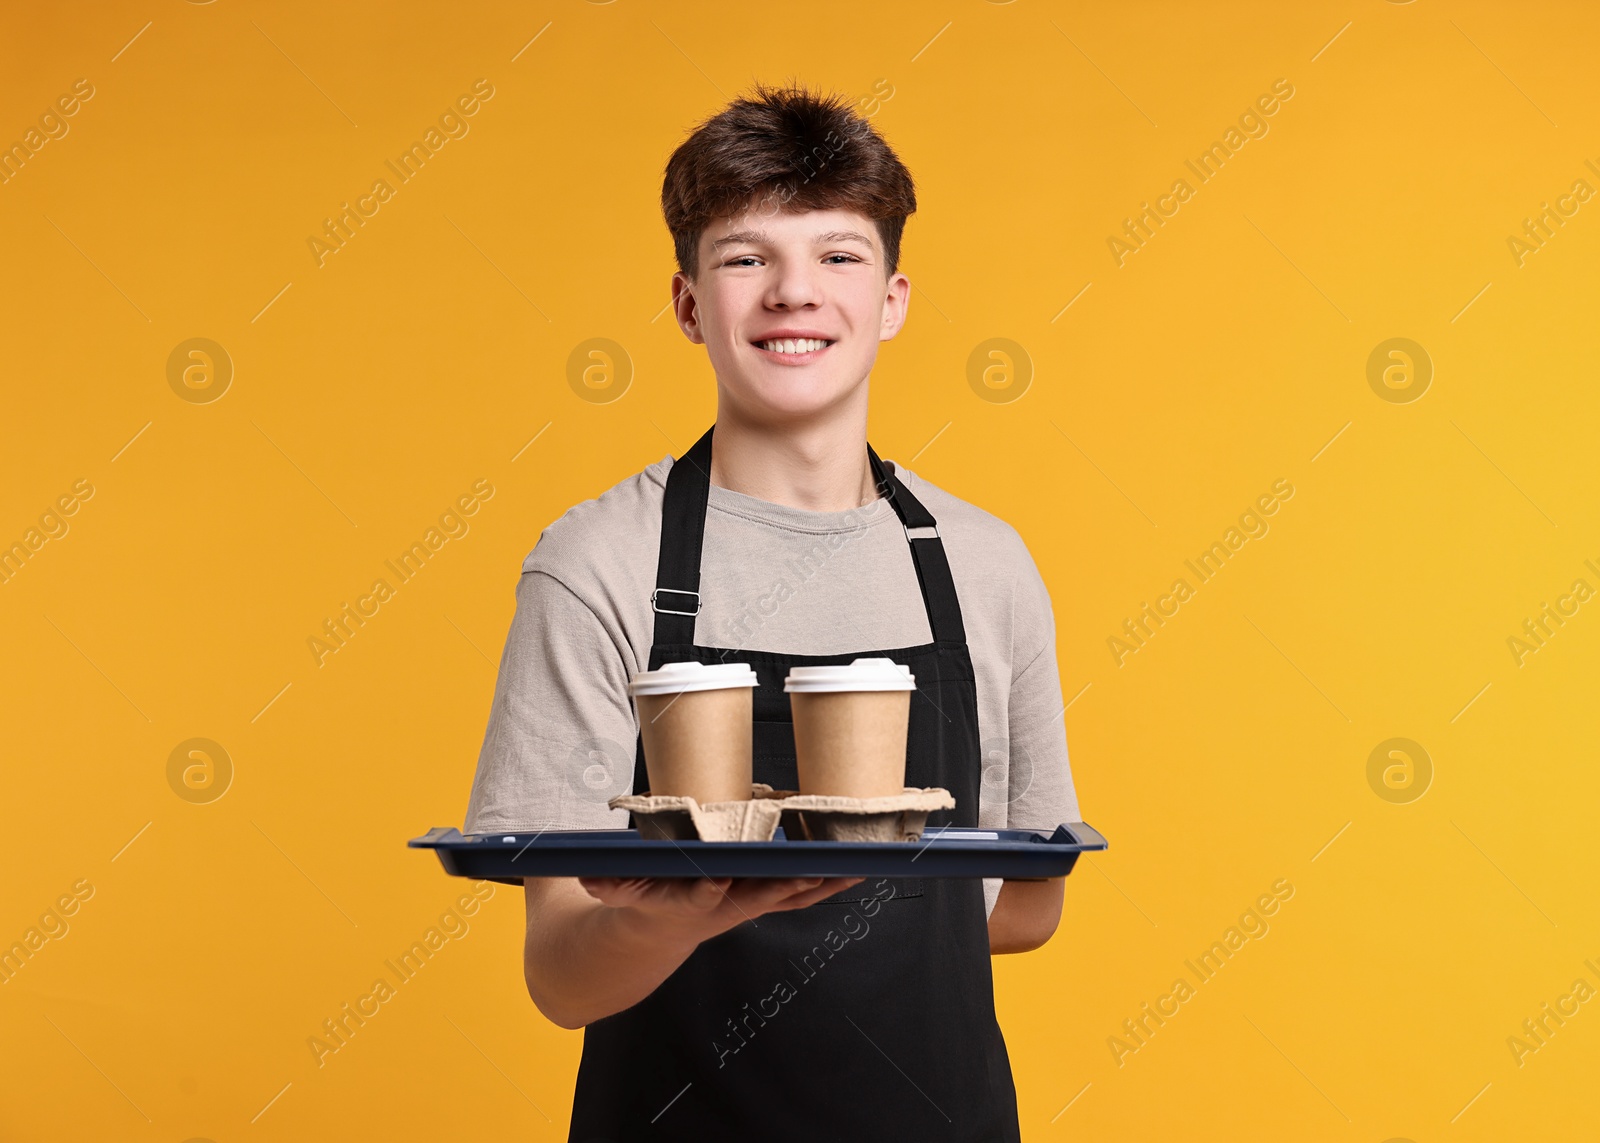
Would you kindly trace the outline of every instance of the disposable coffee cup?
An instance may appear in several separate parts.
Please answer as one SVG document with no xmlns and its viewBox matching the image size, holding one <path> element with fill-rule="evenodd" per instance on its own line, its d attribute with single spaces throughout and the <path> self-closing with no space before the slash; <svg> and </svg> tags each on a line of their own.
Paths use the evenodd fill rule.
<svg viewBox="0 0 1600 1143">
<path fill-rule="evenodd" d="M 715 802 L 749 800 L 752 796 L 753 689 L 758 683 L 756 672 L 746 663 L 705 664 L 687 661 L 664 664 L 659 670 L 634 674 L 628 686 L 637 706 L 650 793 L 659 796 L 688 796 L 703 805 Z"/>
<path fill-rule="evenodd" d="M 905 789 L 905 766 L 911 693 L 916 687 L 910 668 L 887 658 L 859 658 L 844 666 L 793 667 L 785 681 L 793 719 L 799 790 L 804 794 L 865 798 L 898 795 Z"/>
</svg>

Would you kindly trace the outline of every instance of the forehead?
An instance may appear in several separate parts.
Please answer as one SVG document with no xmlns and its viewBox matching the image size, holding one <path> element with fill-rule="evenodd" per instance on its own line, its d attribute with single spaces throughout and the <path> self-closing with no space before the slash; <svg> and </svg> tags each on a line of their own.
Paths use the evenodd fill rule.
<svg viewBox="0 0 1600 1143">
<path fill-rule="evenodd" d="M 840 209 L 765 212 L 747 209 L 741 213 L 712 219 L 702 234 L 702 245 L 714 251 L 742 244 L 771 245 L 796 243 L 831 244 L 854 242 L 874 251 L 878 246 L 877 228 L 870 220 L 855 211 Z"/>
</svg>

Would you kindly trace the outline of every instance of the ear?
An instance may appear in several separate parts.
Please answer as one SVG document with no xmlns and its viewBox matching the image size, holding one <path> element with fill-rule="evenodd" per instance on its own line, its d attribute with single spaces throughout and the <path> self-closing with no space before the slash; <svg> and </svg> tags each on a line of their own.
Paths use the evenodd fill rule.
<svg viewBox="0 0 1600 1143">
<path fill-rule="evenodd" d="M 903 272 L 897 272 L 887 283 L 880 330 L 880 342 L 893 339 L 907 321 L 911 286 L 909 279 Z"/>
<path fill-rule="evenodd" d="M 672 275 L 670 287 L 671 293 L 671 305 L 680 328 L 691 342 L 697 344 L 704 344 L 705 339 L 701 330 L 698 314 L 698 304 L 693 291 L 693 283 L 681 270 Z"/>
</svg>

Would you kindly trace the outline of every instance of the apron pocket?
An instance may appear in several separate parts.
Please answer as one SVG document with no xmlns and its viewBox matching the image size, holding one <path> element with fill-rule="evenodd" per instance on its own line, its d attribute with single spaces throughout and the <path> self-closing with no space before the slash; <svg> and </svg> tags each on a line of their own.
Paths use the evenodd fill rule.
<svg viewBox="0 0 1600 1143">
<path fill-rule="evenodd" d="M 923 878 L 869 877 L 860 883 L 812 905 L 809 909 L 821 909 L 847 907 L 859 909 L 876 901 L 882 906 L 892 906 L 897 902 L 921 898 L 925 891 Z"/>
</svg>

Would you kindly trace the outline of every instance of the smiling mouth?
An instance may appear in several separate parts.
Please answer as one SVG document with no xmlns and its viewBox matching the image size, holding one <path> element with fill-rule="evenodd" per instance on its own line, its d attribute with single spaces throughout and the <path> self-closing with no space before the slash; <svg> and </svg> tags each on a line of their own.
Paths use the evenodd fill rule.
<svg viewBox="0 0 1600 1143">
<path fill-rule="evenodd" d="M 756 348 L 778 357 L 793 358 L 808 358 L 828 348 L 836 342 L 830 340 L 810 338 L 786 338 L 752 342 Z"/>
</svg>

